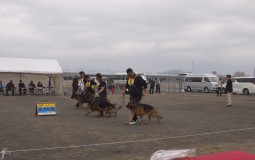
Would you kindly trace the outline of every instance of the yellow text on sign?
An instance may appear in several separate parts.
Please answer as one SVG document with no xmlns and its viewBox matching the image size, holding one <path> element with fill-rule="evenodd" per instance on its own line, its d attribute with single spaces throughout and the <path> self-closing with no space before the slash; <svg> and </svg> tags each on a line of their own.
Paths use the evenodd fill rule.
<svg viewBox="0 0 255 160">
<path fill-rule="evenodd" d="M 37 107 L 55 107 L 56 105 L 57 104 L 51 103 L 46 104 L 48 103 L 44 104 L 37 104 Z"/>
</svg>

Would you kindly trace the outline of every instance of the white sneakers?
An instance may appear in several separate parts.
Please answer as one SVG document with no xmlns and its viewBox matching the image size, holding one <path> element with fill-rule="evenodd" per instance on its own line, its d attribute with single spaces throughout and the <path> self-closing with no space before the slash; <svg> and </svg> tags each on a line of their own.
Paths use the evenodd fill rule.
<svg viewBox="0 0 255 160">
<path fill-rule="evenodd" d="M 135 121 L 132 121 L 128 124 L 130 125 L 134 125 L 138 122 Z"/>
<path fill-rule="evenodd" d="M 138 117 L 136 121 L 132 121 L 128 124 L 133 125 L 134 125 L 138 123 L 139 122 L 141 122 L 141 119 L 139 118 Z"/>
</svg>

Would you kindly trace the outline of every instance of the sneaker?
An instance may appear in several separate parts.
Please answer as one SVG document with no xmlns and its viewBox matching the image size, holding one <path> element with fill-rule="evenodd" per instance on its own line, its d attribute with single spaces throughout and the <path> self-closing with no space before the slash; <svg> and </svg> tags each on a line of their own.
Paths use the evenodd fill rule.
<svg viewBox="0 0 255 160">
<path fill-rule="evenodd" d="M 138 122 L 135 121 L 132 121 L 128 124 L 130 125 L 134 125 Z"/>
</svg>

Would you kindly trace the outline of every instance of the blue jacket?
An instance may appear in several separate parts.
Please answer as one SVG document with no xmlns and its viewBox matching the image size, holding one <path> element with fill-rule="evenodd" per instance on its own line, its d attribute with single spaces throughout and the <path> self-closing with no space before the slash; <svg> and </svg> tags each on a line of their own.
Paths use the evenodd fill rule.
<svg viewBox="0 0 255 160">
<path fill-rule="evenodd" d="M 0 90 L 3 90 L 4 89 L 4 85 L 2 84 L 0 84 Z"/>
</svg>

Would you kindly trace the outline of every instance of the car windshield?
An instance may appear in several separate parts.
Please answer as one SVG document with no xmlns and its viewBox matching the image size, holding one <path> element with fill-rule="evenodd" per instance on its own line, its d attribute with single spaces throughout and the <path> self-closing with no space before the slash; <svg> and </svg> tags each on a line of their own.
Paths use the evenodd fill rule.
<svg viewBox="0 0 255 160">
<path fill-rule="evenodd" d="M 219 80 L 219 78 L 217 77 L 209 77 L 210 82 L 218 82 Z"/>
</svg>

